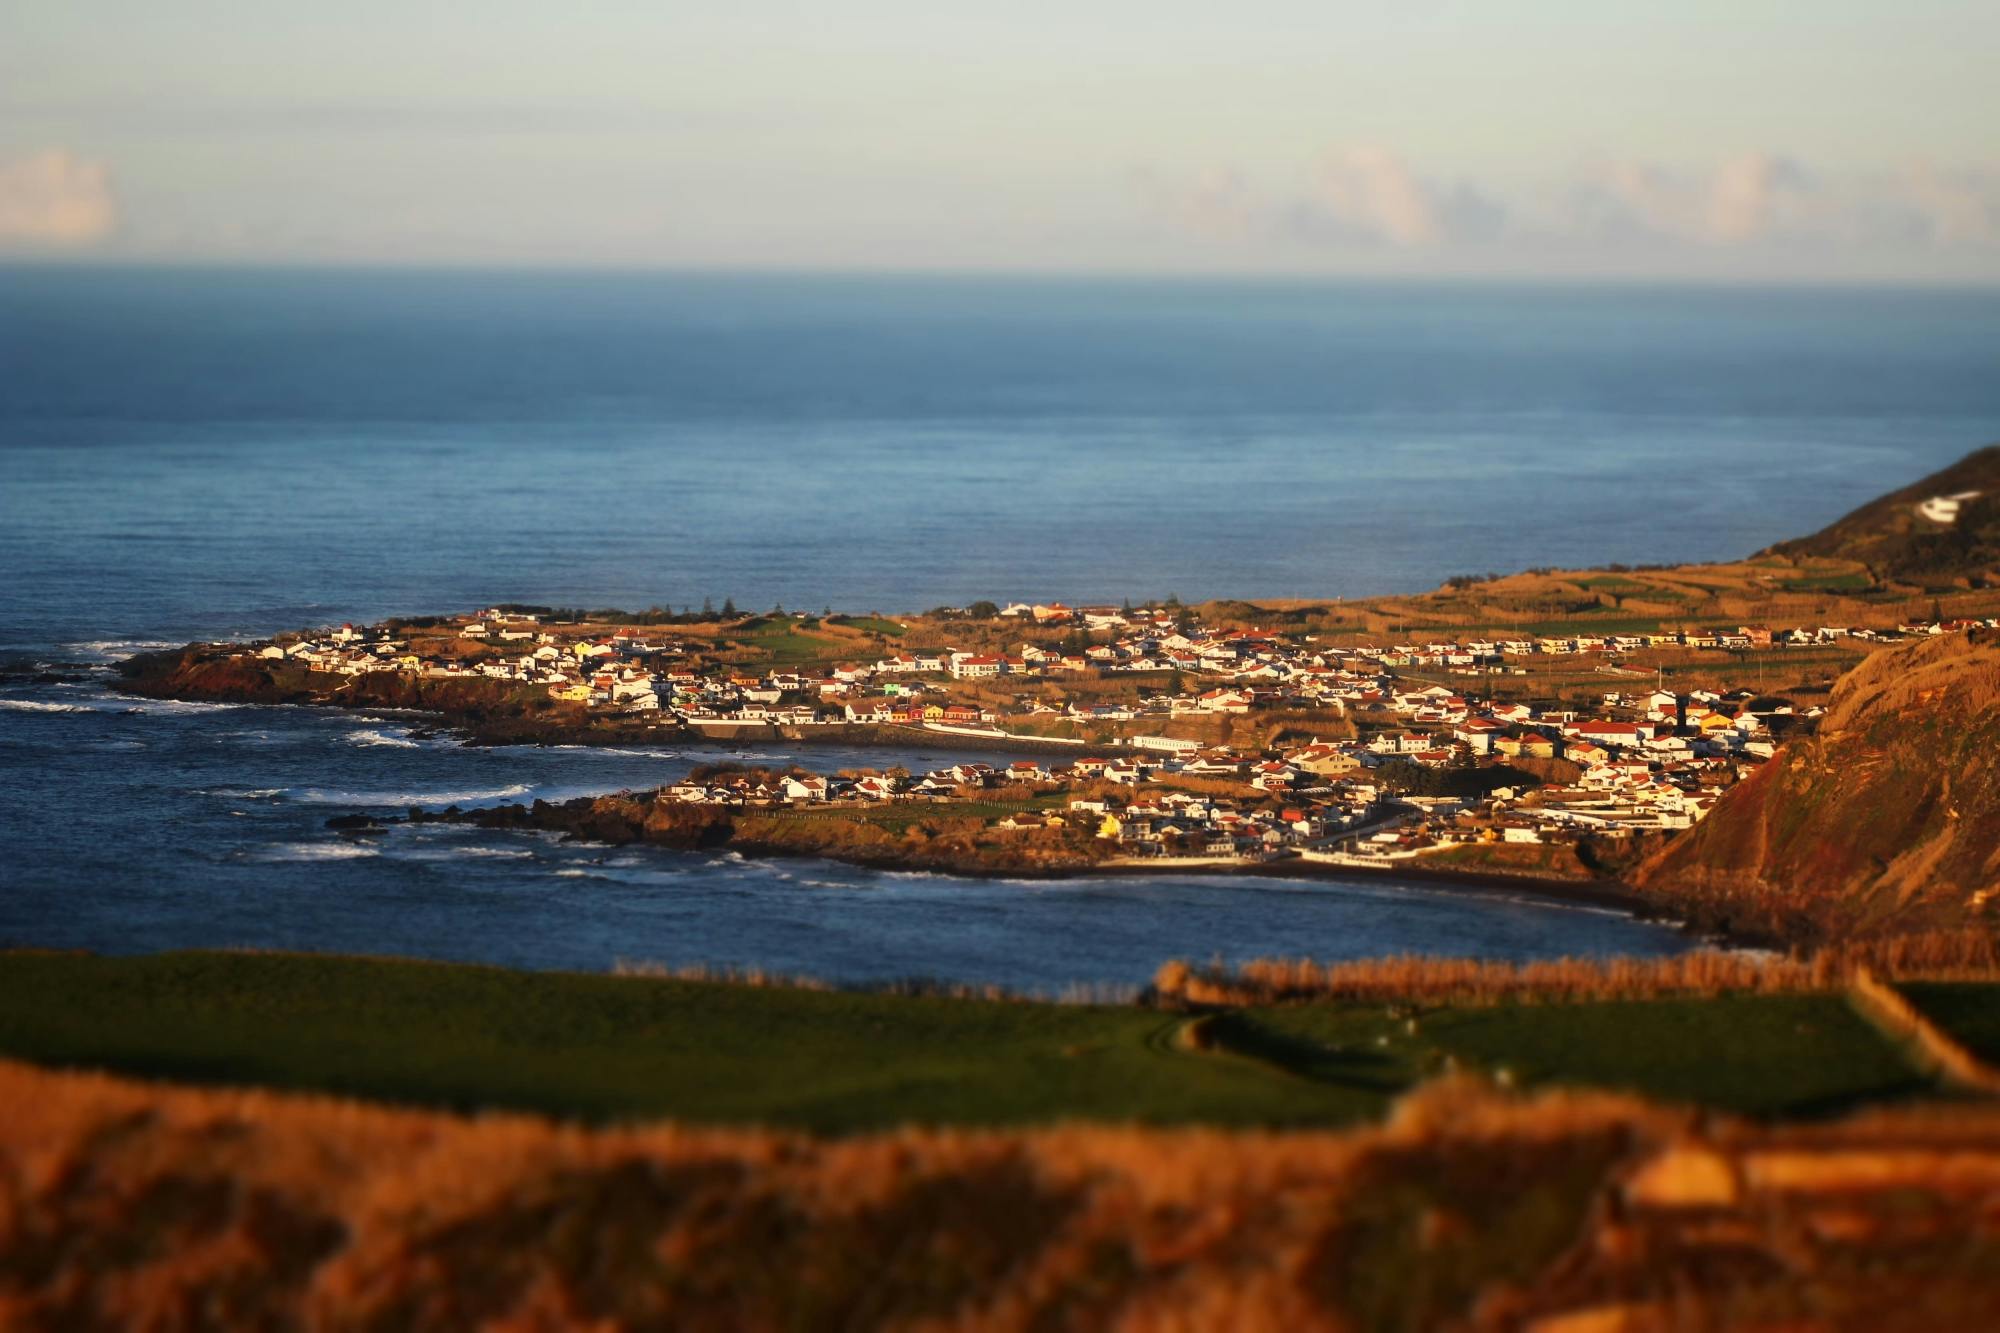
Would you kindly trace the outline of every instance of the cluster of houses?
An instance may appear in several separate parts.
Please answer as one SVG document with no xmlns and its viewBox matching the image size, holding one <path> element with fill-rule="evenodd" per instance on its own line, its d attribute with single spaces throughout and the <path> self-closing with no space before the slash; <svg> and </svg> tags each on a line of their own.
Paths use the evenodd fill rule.
<svg viewBox="0 0 2000 1333">
<path fill-rule="evenodd" d="M 1317 783 L 1295 792 L 1268 773 L 1255 785 L 1271 794 L 1263 797 L 1222 797 L 1170 785 L 1175 774 L 1241 773 L 1246 766 L 1297 773 L 1287 765 L 1115 758 L 1081 758 L 1061 766 L 1028 759 L 998 766 L 981 762 L 960 763 L 917 775 L 901 772 L 839 776 L 729 772 L 685 781 L 660 790 L 657 800 L 727 808 L 815 810 L 866 808 L 885 804 L 990 800 L 995 794 L 1026 798 L 1074 792 L 1066 801 L 1020 801 L 1020 808 L 990 822 L 996 832 L 1015 835 L 1054 834 L 1109 840 L 1123 857 L 1258 858 L 1326 845 L 1367 826 L 1406 819 L 1409 811 L 1367 779 Z M 1114 793 L 1106 783 L 1129 789 L 1130 795 Z"/>
<path fill-rule="evenodd" d="M 1120 758 L 1080 760 L 1057 773 L 1028 760 L 1004 770 L 969 764 L 911 779 L 790 777 L 759 786 L 739 780 L 671 788 L 672 800 L 779 805 L 925 799 L 997 783 L 1100 780 L 1137 789 L 1174 776 L 1229 778 L 1269 794 L 1267 811 L 1163 796 L 1085 812 L 1135 854 L 1249 855 L 1344 838 L 1393 814 L 1399 827 L 1373 836 L 1358 852 L 1398 856 L 1467 834 L 1521 843 L 1691 826 L 1729 783 L 1772 754 L 1783 732 L 1818 713 L 1744 693 L 1606 693 L 1590 712 L 1548 711 L 1400 678 L 1401 667 L 1491 668 L 1515 657 L 1622 652 L 1651 646 L 1746 647 L 1881 639 L 1968 629 L 1966 621 L 1903 625 L 1897 632 L 1830 627 L 1659 635 L 1558 636 L 1349 647 L 1254 632 L 1209 632 L 1183 613 L 1017 603 L 999 610 L 1001 618 L 1108 633 L 1109 642 L 1024 643 L 1012 653 L 920 649 L 831 668 L 746 670 L 701 660 L 702 644 L 623 631 L 596 638 L 561 632 L 530 615 L 489 610 L 425 637 L 425 654 L 385 629 L 342 628 L 258 646 L 257 654 L 343 675 L 390 670 L 435 678 L 474 677 L 537 688 L 562 701 L 693 725 L 906 725 L 987 731 L 1013 724 L 1040 735 L 1052 719 L 1119 736 Z M 1327 711 L 1355 719 L 1364 739 L 1298 744 L 1254 754 L 1146 732 L 1146 722 L 1276 708 Z M 1395 762 L 1437 770 L 1506 764 L 1537 771 L 1537 781 L 1468 800 L 1392 801 L 1374 779 Z M 1090 694 L 1005 698 L 958 682 L 1169 672 L 1202 679 L 1103 703 Z M 476 654 L 451 650 L 463 638 L 492 645 Z"/>
<path fill-rule="evenodd" d="M 690 661 L 700 646 L 627 631 L 592 639 L 559 634 L 530 615 L 484 612 L 455 626 L 455 637 L 489 643 L 503 652 L 418 654 L 383 630 L 358 630 L 351 626 L 262 646 L 259 654 L 334 673 L 397 671 L 437 678 L 468 677 L 541 687 L 558 700 L 623 712 L 659 711 L 696 725 L 997 724 L 1007 719 L 990 707 L 953 696 L 948 682 L 1060 680 L 1065 674 L 1170 673 L 1204 678 L 1207 688 L 1160 691 L 1137 702 L 1024 701 L 1020 716 L 1107 722 L 1207 714 L 1241 714 L 1272 705 L 1367 710 L 1383 706 L 1398 667 L 1495 668 L 1510 658 L 1621 652 L 1668 645 L 1697 648 L 1812 644 L 1947 632 L 1968 627 L 1964 622 L 1907 625 L 1895 632 L 1835 627 L 1773 631 L 1761 627 L 1655 635 L 1569 636 L 1345 646 L 1262 634 L 1211 632 L 1160 612 L 1130 613 L 1111 607 L 1078 610 L 1054 603 L 1009 606 L 999 613 L 1045 625 L 1070 623 L 1115 634 L 1112 641 L 1068 649 L 1027 642 L 1010 654 L 935 648 L 809 672 L 772 669 L 752 674 L 717 665 L 699 669 Z M 1418 714 L 1417 722 L 1457 723 L 1449 713 Z"/>
</svg>

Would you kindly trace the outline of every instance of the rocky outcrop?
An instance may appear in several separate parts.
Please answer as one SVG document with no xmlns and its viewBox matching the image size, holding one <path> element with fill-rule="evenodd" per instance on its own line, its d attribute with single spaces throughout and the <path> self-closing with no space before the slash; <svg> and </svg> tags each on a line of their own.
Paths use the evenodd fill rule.
<svg viewBox="0 0 2000 1333">
<path fill-rule="evenodd" d="M 982 816 L 955 811 L 949 804 L 929 808 L 897 807 L 890 819 L 876 819 L 870 809 L 799 812 L 780 809 L 732 809 L 658 800 L 650 793 L 575 798 L 558 804 L 542 801 L 466 811 L 410 812 L 410 822 L 456 822 L 491 828 L 556 832 L 571 838 L 615 846 L 643 842 L 684 850 L 732 850 L 745 855 L 818 857 L 882 869 L 923 870 L 966 876 L 1055 876 L 1088 870 L 1108 860 L 1114 846 L 1082 831 L 997 837 Z"/>
<path fill-rule="evenodd" d="M 2000 928 L 2000 636 L 1988 632 L 1944 636 L 1873 654 L 1838 682 L 1817 733 L 1785 745 L 1774 759 L 1724 795 L 1708 818 L 1640 868 L 1632 878 L 1644 895 L 1704 926 L 1801 943 L 1926 930 Z"/>
<path fill-rule="evenodd" d="M 117 690 L 146 697 L 208 702 L 311 705 L 359 709 L 421 711 L 436 714 L 472 744 L 609 744 L 685 737 L 685 730 L 670 720 L 606 715 L 553 700 L 540 688 L 478 677 L 436 678 L 392 670 L 354 675 L 309 671 L 293 664 L 254 657 L 235 645 L 193 645 L 180 649 L 137 655 L 119 664 Z"/>
</svg>

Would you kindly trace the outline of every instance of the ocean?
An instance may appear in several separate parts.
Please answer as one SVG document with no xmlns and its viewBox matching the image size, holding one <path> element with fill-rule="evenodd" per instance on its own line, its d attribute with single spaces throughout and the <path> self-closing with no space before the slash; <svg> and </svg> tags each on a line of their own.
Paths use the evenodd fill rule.
<svg viewBox="0 0 2000 1333">
<path fill-rule="evenodd" d="M 327 834 L 324 818 L 351 810 L 651 786 L 712 754 L 465 749 L 411 734 L 411 718 L 131 702 L 105 693 L 103 664 L 136 647 L 514 600 L 598 607 L 720 605 L 898 612 L 976 600 L 1352 596 L 1423 589 L 1453 574 L 1554 565 L 1733 557 L 1805 531 L 2000 436 L 2000 292 L 1260 283 L 568 273 L 124 270 L 53 267 L 0 269 L 0 657 L 7 669 L 76 662 L 78 681 L 0 687 L 0 943 L 127 950 L 206 945 L 321 948 L 594 969 L 622 959 L 763 966 L 853 981 L 913 976 L 1038 988 L 1142 981 L 1162 958 L 1428 950 L 1516 957 L 1680 949 L 1680 936 L 1612 914 L 1414 885 L 1156 877 L 1029 885 L 575 846 L 477 830 L 400 830 L 367 847 Z"/>
</svg>

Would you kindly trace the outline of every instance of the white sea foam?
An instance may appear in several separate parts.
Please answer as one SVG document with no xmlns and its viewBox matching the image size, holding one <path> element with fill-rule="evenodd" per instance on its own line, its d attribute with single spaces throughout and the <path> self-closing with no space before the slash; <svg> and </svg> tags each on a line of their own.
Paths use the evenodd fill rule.
<svg viewBox="0 0 2000 1333">
<path fill-rule="evenodd" d="M 380 854 L 378 849 L 367 844 L 343 841 L 281 844 L 261 850 L 254 858 L 261 861 L 288 863 L 301 863 L 374 857 Z"/>
<path fill-rule="evenodd" d="M 153 715 L 187 715 L 239 710 L 253 705 L 232 703 L 163 699 L 147 699 L 142 703 L 128 703 L 116 701 L 104 710 Z"/>
<path fill-rule="evenodd" d="M 22 711 L 49 713 L 88 713 L 100 710 L 83 705 L 23 699 L 0 699 L 0 708 Z"/>
<path fill-rule="evenodd" d="M 381 730 L 364 730 L 349 734 L 346 739 L 352 744 L 363 746 L 369 746 L 403 748 L 419 748 L 419 743 L 405 736 L 394 735 Z"/>
<path fill-rule="evenodd" d="M 181 646 L 171 641 L 113 639 L 107 640 L 73 642 L 60 645 L 64 652 L 74 655 L 89 655 L 108 661 L 122 660 L 144 651 L 171 648 Z"/>
<path fill-rule="evenodd" d="M 528 784 L 513 784 L 502 788 L 432 791 L 372 792 L 317 788 L 300 789 L 295 799 L 308 804 L 365 806 L 434 806 L 509 799 L 527 794 L 534 789 Z"/>
</svg>

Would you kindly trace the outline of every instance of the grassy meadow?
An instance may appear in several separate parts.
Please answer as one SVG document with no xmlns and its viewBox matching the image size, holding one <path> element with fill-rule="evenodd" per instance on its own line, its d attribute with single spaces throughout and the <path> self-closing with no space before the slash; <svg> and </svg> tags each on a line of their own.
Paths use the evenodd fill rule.
<svg viewBox="0 0 2000 1333">
<path fill-rule="evenodd" d="M 1458 1068 L 1519 1085 L 1591 1086 L 1760 1116 L 1818 1116 L 1858 1105 L 1926 1096 L 1932 1085 L 1853 1012 L 1839 992 L 1412 1004 L 1358 998 L 1224 1005 L 1188 1012 L 1128 1003 L 1067 1003 L 654 977 L 525 972 L 482 966 L 310 955 L 198 952 L 125 957 L 20 952 L 0 954 L 0 1054 L 43 1064 L 208 1084 L 265 1086 L 451 1109 L 504 1108 L 598 1121 L 657 1117 L 846 1133 L 904 1125 L 1001 1126 L 1072 1120 L 1295 1127 L 1372 1121 L 1415 1084 Z M 1936 987 L 1987 1038 L 2000 985 Z"/>
</svg>

